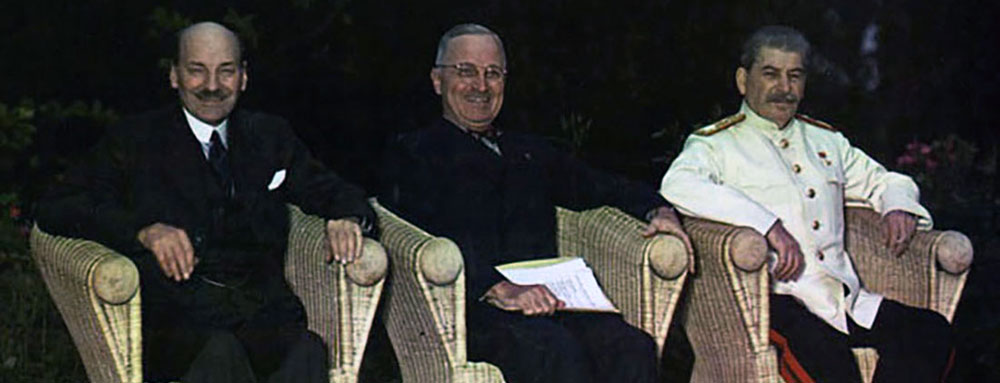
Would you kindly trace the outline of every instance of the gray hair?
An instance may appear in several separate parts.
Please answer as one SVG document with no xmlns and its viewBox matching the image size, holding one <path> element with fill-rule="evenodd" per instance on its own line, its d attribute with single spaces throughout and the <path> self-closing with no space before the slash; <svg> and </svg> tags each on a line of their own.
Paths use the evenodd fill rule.
<svg viewBox="0 0 1000 383">
<path fill-rule="evenodd" d="M 763 48 L 772 48 L 787 52 L 798 53 L 802 58 L 804 66 L 808 67 L 811 46 L 802 33 L 788 26 L 776 25 L 772 25 L 762 27 L 754 32 L 743 44 L 740 59 L 740 66 L 749 71 Z"/>
<path fill-rule="evenodd" d="M 506 56 L 502 41 L 498 34 L 486 27 L 478 24 L 470 23 L 456 25 L 443 34 L 439 42 L 435 59 L 435 65 L 440 65 L 444 64 L 442 61 L 447 53 L 448 45 L 451 40 L 457 37 L 468 35 L 487 35 L 493 37 L 500 50 L 502 63 L 506 68 Z"/>
</svg>

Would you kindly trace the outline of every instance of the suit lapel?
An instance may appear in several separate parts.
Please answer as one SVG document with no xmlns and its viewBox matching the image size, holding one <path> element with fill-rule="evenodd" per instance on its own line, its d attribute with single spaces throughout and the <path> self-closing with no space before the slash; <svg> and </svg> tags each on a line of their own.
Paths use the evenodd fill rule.
<svg viewBox="0 0 1000 383">
<path fill-rule="evenodd" d="M 279 169 L 271 169 L 265 148 L 260 147 L 263 140 L 258 136 L 259 133 L 253 125 L 253 119 L 244 112 L 236 111 L 230 116 L 228 131 L 229 155 L 230 165 L 237 194 L 244 195 L 265 191 L 271 176 Z"/>
</svg>

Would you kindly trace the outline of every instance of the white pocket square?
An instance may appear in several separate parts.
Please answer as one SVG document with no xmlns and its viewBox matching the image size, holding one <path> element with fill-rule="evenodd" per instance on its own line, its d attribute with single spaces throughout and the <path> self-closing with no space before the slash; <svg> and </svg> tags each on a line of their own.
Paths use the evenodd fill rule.
<svg viewBox="0 0 1000 383">
<path fill-rule="evenodd" d="M 282 169 L 275 172 L 268 186 L 269 191 L 277 189 L 281 185 L 285 179 L 286 175 L 286 169 Z"/>
</svg>

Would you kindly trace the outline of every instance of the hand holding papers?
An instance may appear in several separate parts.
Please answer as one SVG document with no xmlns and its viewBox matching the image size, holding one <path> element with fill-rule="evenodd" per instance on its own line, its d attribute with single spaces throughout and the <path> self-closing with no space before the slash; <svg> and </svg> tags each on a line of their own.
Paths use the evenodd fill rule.
<svg viewBox="0 0 1000 383">
<path fill-rule="evenodd" d="M 597 282 L 592 270 L 584 263 L 583 259 L 576 257 L 562 257 L 556 258 L 526 261 L 500 265 L 495 268 L 512 283 L 520 285 L 528 285 L 539 284 L 544 285 L 559 299 L 566 303 L 560 310 L 568 311 L 582 311 L 619 312 L 603 292 Z"/>
</svg>

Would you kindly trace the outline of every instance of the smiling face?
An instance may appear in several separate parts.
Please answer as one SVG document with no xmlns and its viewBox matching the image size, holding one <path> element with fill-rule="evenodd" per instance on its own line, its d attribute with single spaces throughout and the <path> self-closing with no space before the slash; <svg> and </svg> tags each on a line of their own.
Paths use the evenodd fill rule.
<svg viewBox="0 0 1000 383">
<path fill-rule="evenodd" d="M 194 26 L 182 36 L 179 43 L 179 52 L 177 61 L 171 66 L 170 81 L 172 88 L 176 89 L 185 108 L 198 119 L 211 125 L 217 125 L 229 115 L 235 106 L 240 92 L 245 90 L 247 79 L 244 64 L 240 62 L 239 44 L 234 35 L 223 27 L 214 25 Z"/>
<path fill-rule="evenodd" d="M 504 68 L 502 49 L 492 35 L 462 35 L 449 40 L 447 50 L 439 65 L 431 70 L 431 77 L 435 92 L 442 97 L 443 117 L 466 129 L 479 132 L 488 130 L 492 122 L 497 116 L 503 103 L 505 76 L 489 76 L 486 67 Z M 477 76 L 461 76 L 455 65 L 466 67 L 476 66 Z"/>
<path fill-rule="evenodd" d="M 799 104 L 803 97 L 806 80 L 806 73 L 801 55 L 799 53 L 784 51 L 776 48 L 762 47 L 750 70 L 742 67 L 738 68 L 736 74 L 737 87 L 750 108 L 760 116 L 775 123 L 780 127 L 784 127 L 795 115 Z"/>
</svg>

